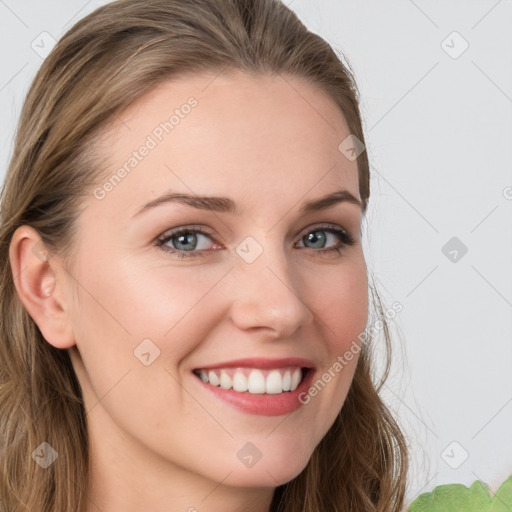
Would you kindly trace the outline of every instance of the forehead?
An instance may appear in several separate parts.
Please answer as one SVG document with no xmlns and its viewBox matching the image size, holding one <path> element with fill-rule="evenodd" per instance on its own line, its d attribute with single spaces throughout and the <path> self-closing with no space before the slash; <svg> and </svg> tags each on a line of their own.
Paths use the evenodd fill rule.
<svg viewBox="0 0 512 512">
<path fill-rule="evenodd" d="M 249 75 L 239 72 L 224 73 L 206 73 L 172 79 L 161 84 L 115 118 L 111 127 L 100 139 L 99 151 L 108 158 L 109 166 L 99 185 L 106 191 L 104 200 L 91 199 L 93 208 L 110 209 L 126 217 L 134 213 L 144 204 L 170 188 L 184 193 L 232 196 L 245 210 L 256 209 L 261 212 L 280 203 L 289 206 L 303 197 L 317 197 L 342 186 L 359 198 L 357 163 L 346 158 L 337 147 L 350 134 L 346 122 L 339 108 L 325 92 L 305 81 L 287 76 Z"/>
</svg>

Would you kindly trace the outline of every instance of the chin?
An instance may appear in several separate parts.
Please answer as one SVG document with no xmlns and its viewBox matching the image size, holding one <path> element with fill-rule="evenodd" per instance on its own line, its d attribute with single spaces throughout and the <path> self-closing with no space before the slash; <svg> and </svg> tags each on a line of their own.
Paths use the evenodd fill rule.
<svg viewBox="0 0 512 512">
<path fill-rule="evenodd" d="M 288 453 L 278 453 L 274 452 L 270 457 L 263 457 L 251 467 L 243 467 L 242 464 L 233 471 L 228 480 L 230 485 L 237 487 L 276 487 L 291 481 L 299 475 L 305 468 L 309 462 L 310 456 L 301 455 L 297 453 L 290 454 Z"/>
</svg>

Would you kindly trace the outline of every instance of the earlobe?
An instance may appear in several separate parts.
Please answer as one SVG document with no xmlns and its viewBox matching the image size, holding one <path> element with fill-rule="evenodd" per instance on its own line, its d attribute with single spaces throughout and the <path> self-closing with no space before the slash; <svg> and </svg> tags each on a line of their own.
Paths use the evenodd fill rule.
<svg viewBox="0 0 512 512">
<path fill-rule="evenodd" d="M 50 255 L 49 251 L 45 247 L 37 230 L 27 225 L 23 225 L 16 230 L 12 238 L 9 249 L 9 257 L 15 286 L 18 296 L 29 314 L 38 326 L 45 339 L 56 348 L 64 349 L 75 345 L 74 336 L 72 329 L 67 305 L 61 295 L 63 290 L 58 285 L 56 278 L 56 273 L 59 269 L 57 258 Z"/>
</svg>

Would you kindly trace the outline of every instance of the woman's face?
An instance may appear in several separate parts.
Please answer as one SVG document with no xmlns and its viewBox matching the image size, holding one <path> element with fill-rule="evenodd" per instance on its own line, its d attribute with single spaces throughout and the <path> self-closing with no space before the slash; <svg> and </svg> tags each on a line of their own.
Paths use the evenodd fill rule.
<svg viewBox="0 0 512 512">
<path fill-rule="evenodd" d="M 109 170 L 87 198 L 79 220 L 73 279 L 76 294 L 69 294 L 71 307 L 68 308 L 77 346 L 69 350 L 86 402 L 88 425 L 97 462 L 116 459 L 116 471 L 122 472 L 131 464 L 146 475 L 157 467 L 160 474 L 183 471 L 232 486 L 274 487 L 293 479 L 306 465 L 315 447 L 332 425 L 347 395 L 357 363 L 357 351 L 350 361 L 336 365 L 367 325 L 368 285 L 360 234 L 361 213 L 356 160 L 347 158 L 338 147 L 350 135 L 344 119 L 334 103 L 321 91 L 297 79 L 239 74 L 206 74 L 167 81 L 120 115 L 100 140 L 100 153 L 109 157 Z M 323 202 L 324 208 L 302 208 L 307 203 L 323 206 L 316 201 L 344 189 L 343 200 Z M 314 393 L 307 393 L 317 380 L 330 373 Z M 170 199 L 171 194 L 190 195 L 191 199 Z M 198 196 L 215 196 L 224 200 L 200 200 Z M 350 246 L 342 230 L 354 239 Z"/>
</svg>

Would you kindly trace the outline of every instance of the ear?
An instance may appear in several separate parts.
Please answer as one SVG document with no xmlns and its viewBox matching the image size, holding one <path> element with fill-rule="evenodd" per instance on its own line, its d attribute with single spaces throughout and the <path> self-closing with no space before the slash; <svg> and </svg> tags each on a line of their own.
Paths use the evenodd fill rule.
<svg viewBox="0 0 512 512">
<path fill-rule="evenodd" d="M 16 230 L 12 237 L 9 249 L 9 256 L 15 287 L 19 297 L 29 314 L 38 326 L 45 339 L 56 348 L 63 349 L 69 348 L 76 344 L 71 326 L 71 319 L 68 312 L 69 308 L 65 301 L 63 282 L 57 282 L 56 274 L 60 269 L 62 280 L 66 277 L 55 256 L 51 256 L 36 229 L 24 224 Z"/>
</svg>

